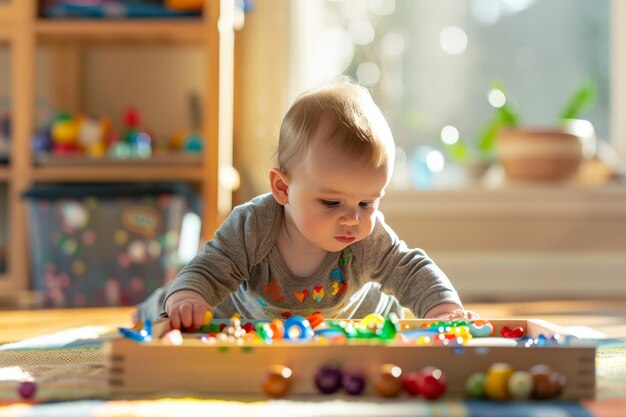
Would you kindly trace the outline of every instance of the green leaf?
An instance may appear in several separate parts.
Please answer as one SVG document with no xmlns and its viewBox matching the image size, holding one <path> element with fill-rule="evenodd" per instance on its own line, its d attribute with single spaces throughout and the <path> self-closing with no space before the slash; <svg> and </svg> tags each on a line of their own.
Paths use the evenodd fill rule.
<svg viewBox="0 0 626 417">
<path fill-rule="evenodd" d="M 500 129 L 504 126 L 517 126 L 519 118 L 516 112 L 507 103 L 500 108 L 496 109 L 496 113 L 490 122 L 483 127 L 477 141 L 477 146 L 481 158 L 486 159 L 493 156 L 497 134 Z"/>
<path fill-rule="evenodd" d="M 445 144 L 445 148 L 450 158 L 455 162 L 460 164 L 466 162 L 470 159 L 471 154 L 471 150 L 468 144 L 461 140 L 459 140 L 453 144 L 449 145 L 450 144 Z"/>
<path fill-rule="evenodd" d="M 581 114 L 589 110 L 594 107 L 596 98 L 596 87 L 594 82 L 590 80 L 587 80 L 579 87 L 569 99 L 560 115 L 560 119 L 574 119 L 579 118 Z"/>
</svg>

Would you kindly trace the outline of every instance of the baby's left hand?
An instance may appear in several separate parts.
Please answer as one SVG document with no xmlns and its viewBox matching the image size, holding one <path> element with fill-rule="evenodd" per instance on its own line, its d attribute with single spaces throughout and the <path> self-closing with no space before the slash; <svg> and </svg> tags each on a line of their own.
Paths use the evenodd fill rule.
<svg viewBox="0 0 626 417">
<path fill-rule="evenodd" d="M 442 321 L 463 320 L 463 319 L 470 320 L 475 319 L 479 317 L 479 315 L 471 310 L 458 309 L 451 312 L 442 314 L 434 318 Z"/>
</svg>

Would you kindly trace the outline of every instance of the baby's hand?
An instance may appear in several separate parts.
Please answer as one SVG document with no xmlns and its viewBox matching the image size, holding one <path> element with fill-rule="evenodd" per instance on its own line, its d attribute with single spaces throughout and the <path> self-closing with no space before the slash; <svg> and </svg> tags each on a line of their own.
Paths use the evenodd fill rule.
<svg viewBox="0 0 626 417">
<path fill-rule="evenodd" d="M 465 320 L 463 319 L 469 320 L 479 318 L 478 314 L 470 310 L 458 309 L 451 312 L 442 314 L 434 318 L 444 321 L 461 320 Z"/>
<path fill-rule="evenodd" d="M 170 320 L 171 329 L 199 329 L 204 323 L 205 312 L 211 309 L 202 296 L 194 291 L 182 290 L 174 293 L 167 299 L 165 308 Z"/>
</svg>

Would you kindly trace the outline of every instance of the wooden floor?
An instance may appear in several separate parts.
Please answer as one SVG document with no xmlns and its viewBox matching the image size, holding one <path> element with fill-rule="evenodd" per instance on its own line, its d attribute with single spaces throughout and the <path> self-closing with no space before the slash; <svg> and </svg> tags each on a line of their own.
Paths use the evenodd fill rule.
<svg viewBox="0 0 626 417">
<path fill-rule="evenodd" d="M 485 318 L 533 318 L 544 319 L 562 326 L 566 326 L 568 330 L 584 336 L 598 337 L 603 335 L 607 337 L 626 339 L 626 300 L 589 300 L 585 301 L 553 301 L 502 303 L 469 304 L 465 307 L 473 310 Z M 0 311 L 0 343 L 10 342 L 66 329 L 89 325 L 130 326 L 131 306 L 122 308 L 95 308 L 87 309 Z"/>
</svg>

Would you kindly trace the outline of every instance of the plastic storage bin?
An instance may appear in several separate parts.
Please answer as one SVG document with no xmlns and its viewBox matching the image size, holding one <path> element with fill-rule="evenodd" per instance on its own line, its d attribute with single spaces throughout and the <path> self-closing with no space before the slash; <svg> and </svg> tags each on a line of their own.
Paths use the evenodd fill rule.
<svg viewBox="0 0 626 417">
<path fill-rule="evenodd" d="M 28 204 L 33 286 L 40 297 L 40 304 L 45 307 L 72 307 L 132 305 L 141 301 L 155 289 L 172 279 L 180 266 L 178 251 L 185 214 L 197 212 L 196 199 L 183 184 L 127 184 L 38 186 L 24 193 Z M 200 231 L 197 227 L 192 236 L 185 236 L 184 239 L 198 240 Z"/>
</svg>

